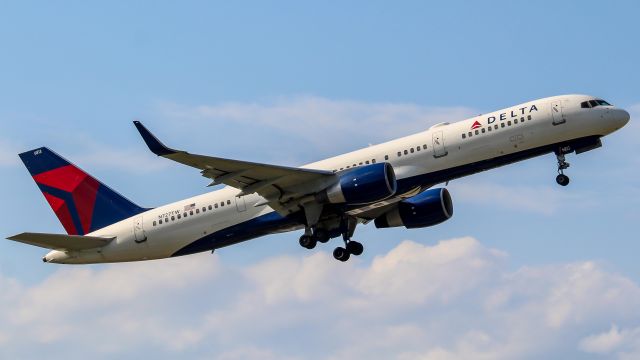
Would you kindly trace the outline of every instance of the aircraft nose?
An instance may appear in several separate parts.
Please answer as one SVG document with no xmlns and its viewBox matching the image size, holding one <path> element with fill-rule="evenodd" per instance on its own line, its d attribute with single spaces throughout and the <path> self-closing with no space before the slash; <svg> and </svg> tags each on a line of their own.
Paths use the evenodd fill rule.
<svg viewBox="0 0 640 360">
<path fill-rule="evenodd" d="M 614 109 L 612 116 L 615 121 L 619 123 L 621 127 L 625 126 L 629 121 L 630 119 L 630 115 L 626 110 L 622 109 Z"/>
</svg>

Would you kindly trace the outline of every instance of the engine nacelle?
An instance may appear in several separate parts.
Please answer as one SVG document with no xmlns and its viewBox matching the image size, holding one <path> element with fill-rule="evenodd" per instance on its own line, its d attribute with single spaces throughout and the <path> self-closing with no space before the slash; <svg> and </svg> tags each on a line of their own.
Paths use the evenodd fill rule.
<svg viewBox="0 0 640 360">
<path fill-rule="evenodd" d="M 378 228 L 384 228 L 402 226 L 409 228 L 418 228 L 432 226 L 448 220 L 453 214 L 453 206 L 451 196 L 446 188 L 438 188 L 425 191 L 417 195 L 399 202 L 394 208 L 381 216 L 375 219 L 375 226 Z"/>
<path fill-rule="evenodd" d="M 328 203 L 339 204 L 343 203 L 351 205 L 370 204 L 387 198 L 395 194 L 397 187 L 396 177 L 392 166 L 388 163 L 378 163 L 350 169 L 339 174 L 339 181 L 325 190 L 316 195 L 316 200 L 321 203 Z"/>
</svg>

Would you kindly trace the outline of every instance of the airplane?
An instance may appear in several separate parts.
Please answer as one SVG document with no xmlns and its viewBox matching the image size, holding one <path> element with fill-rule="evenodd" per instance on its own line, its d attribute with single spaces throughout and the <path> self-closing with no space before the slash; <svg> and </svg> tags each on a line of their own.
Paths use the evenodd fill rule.
<svg viewBox="0 0 640 360">
<path fill-rule="evenodd" d="M 342 238 L 344 246 L 337 246 L 333 252 L 334 259 L 344 262 L 363 253 L 363 244 L 352 239 L 357 225 L 373 222 L 377 228 L 403 227 L 410 229 L 434 226 L 451 218 L 453 214 L 452 198 L 446 187 L 434 187 L 462 177 L 550 153 L 557 157 L 557 183 L 562 186 L 569 185 L 569 178 L 564 172 L 569 166 L 564 156 L 572 152 L 579 154 L 602 146 L 601 138 L 625 126 L 631 120 L 628 112 L 596 97 L 585 95 L 562 95 L 535 100 L 457 122 L 435 124 L 425 131 L 302 166 L 292 167 L 235 160 L 196 154 L 167 147 L 138 120 L 134 124 L 149 149 L 158 156 L 198 169 L 201 175 L 211 180 L 210 186 L 227 185 L 221 189 L 155 208 L 144 208 L 132 202 L 46 147 L 42 147 L 18 154 L 66 231 L 62 234 L 24 232 L 8 239 L 51 250 L 41 259 L 47 263 L 74 264 L 109 263 L 159 259 L 210 251 L 266 235 L 305 229 L 299 240 L 301 246 L 311 249 L 334 238 Z"/>
</svg>

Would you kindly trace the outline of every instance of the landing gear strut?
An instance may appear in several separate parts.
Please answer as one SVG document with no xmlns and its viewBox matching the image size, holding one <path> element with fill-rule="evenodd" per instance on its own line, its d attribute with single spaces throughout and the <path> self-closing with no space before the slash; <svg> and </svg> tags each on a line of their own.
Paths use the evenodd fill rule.
<svg viewBox="0 0 640 360">
<path fill-rule="evenodd" d="M 351 255 L 358 256 L 362 254 L 364 250 L 363 245 L 359 242 L 351 240 L 357 224 L 357 219 L 353 217 L 345 216 L 340 220 L 340 230 L 342 233 L 344 243 L 344 247 L 336 247 L 333 252 L 334 258 L 342 262 L 348 261 Z M 331 233 L 325 228 L 321 228 L 314 226 L 307 226 L 305 229 L 305 233 L 299 238 L 299 242 L 302 247 L 309 249 L 315 248 L 319 242 L 324 243 L 328 242 L 331 237 Z"/>
<path fill-rule="evenodd" d="M 565 161 L 565 155 L 561 152 L 557 152 L 556 155 L 558 163 L 558 171 L 559 175 L 557 175 L 556 180 L 557 183 L 562 186 L 566 186 L 569 184 L 570 180 L 568 176 L 564 174 L 564 170 L 568 168 L 569 168 L 570 164 L 569 163 Z"/>
</svg>

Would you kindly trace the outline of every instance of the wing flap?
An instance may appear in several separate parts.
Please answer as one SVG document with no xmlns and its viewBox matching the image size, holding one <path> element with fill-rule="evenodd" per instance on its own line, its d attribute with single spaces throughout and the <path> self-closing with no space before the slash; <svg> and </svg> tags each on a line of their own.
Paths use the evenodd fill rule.
<svg viewBox="0 0 640 360">
<path fill-rule="evenodd" d="M 55 234 L 45 233 L 36 233 L 26 232 L 6 238 L 7 239 L 31 245 L 54 250 L 83 250 L 102 247 L 106 245 L 116 237 L 105 238 L 107 237 L 100 237 L 76 235 Z"/>
</svg>

